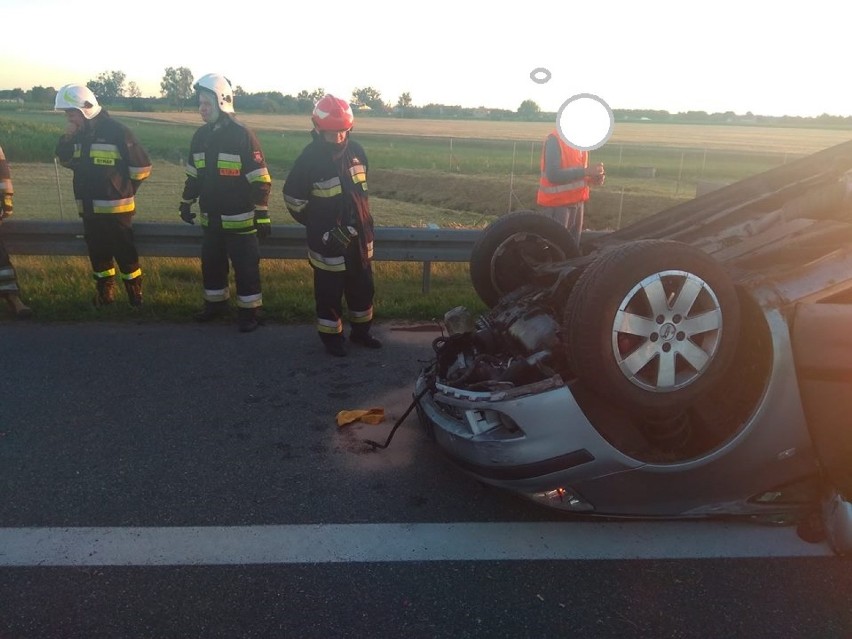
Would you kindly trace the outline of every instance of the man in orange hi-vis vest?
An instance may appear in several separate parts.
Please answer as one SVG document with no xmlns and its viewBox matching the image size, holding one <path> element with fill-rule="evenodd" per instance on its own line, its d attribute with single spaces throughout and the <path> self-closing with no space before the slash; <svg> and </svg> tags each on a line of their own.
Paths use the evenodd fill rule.
<svg viewBox="0 0 852 639">
<path fill-rule="evenodd" d="M 571 232 L 579 249 L 580 237 L 583 225 L 584 203 L 589 197 L 589 185 L 603 185 L 605 178 L 604 166 L 601 162 L 588 167 L 588 153 L 571 146 L 564 141 L 555 129 L 545 140 L 541 156 L 541 172 L 536 204 L 545 208 L 543 212 L 562 224 Z"/>
</svg>

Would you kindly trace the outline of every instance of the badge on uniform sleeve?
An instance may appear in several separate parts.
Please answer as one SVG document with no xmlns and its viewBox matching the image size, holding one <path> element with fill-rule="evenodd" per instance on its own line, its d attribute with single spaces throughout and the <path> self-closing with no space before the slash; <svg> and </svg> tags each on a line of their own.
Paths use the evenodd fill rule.
<svg viewBox="0 0 852 639">
<path fill-rule="evenodd" d="M 253 153 L 253 157 L 254 161 L 258 164 L 263 164 L 263 156 L 261 152 L 262 151 L 254 151 Z"/>
</svg>

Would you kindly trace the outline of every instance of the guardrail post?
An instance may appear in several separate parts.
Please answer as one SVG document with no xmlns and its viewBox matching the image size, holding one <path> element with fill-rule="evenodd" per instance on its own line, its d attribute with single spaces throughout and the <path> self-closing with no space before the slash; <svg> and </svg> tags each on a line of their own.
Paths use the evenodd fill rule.
<svg viewBox="0 0 852 639">
<path fill-rule="evenodd" d="M 422 291 L 424 294 L 429 293 L 430 289 L 431 273 L 431 261 L 423 261 L 422 280 Z"/>
<path fill-rule="evenodd" d="M 422 291 L 425 295 L 430 292 L 431 278 L 431 261 L 424 261 L 422 265 Z M 427 223 L 425 228 L 432 230 L 437 230 L 440 228 L 438 224 L 434 223 Z"/>
</svg>

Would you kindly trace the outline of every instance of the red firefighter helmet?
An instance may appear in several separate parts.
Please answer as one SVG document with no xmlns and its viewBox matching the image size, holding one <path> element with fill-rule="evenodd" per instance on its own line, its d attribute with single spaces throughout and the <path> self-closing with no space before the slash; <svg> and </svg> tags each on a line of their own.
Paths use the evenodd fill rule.
<svg viewBox="0 0 852 639">
<path fill-rule="evenodd" d="M 345 100 L 336 97 L 330 94 L 326 94 L 315 105 L 312 115 L 312 120 L 317 130 L 322 131 L 347 131 L 352 128 L 354 121 L 354 117 L 350 104 Z"/>
</svg>

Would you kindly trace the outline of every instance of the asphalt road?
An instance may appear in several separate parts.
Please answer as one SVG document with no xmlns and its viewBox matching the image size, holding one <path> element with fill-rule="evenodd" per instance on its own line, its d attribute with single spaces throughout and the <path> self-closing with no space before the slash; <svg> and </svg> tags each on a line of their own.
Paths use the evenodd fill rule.
<svg viewBox="0 0 852 639">
<path fill-rule="evenodd" d="M 326 356 L 310 326 L 267 326 L 245 336 L 230 325 L 47 325 L 1 322 L 0 331 L 0 639 L 137 637 L 845 637 L 852 636 L 852 576 L 849 560 L 829 556 L 822 545 L 801 543 L 790 529 L 761 528 L 735 529 L 707 526 L 651 528 L 612 522 L 593 524 L 569 519 L 478 483 L 452 467 L 420 428 L 412 412 L 386 450 L 373 450 L 363 439 L 382 441 L 410 404 L 413 382 L 437 333 L 384 325 L 376 329 L 386 346 L 380 352 L 354 348 L 345 360 Z M 337 427 L 334 417 L 340 409 L 383 408 L 384 424 Z M 757 552 L 736 552 L 749 542 Z"/>
</svg>

